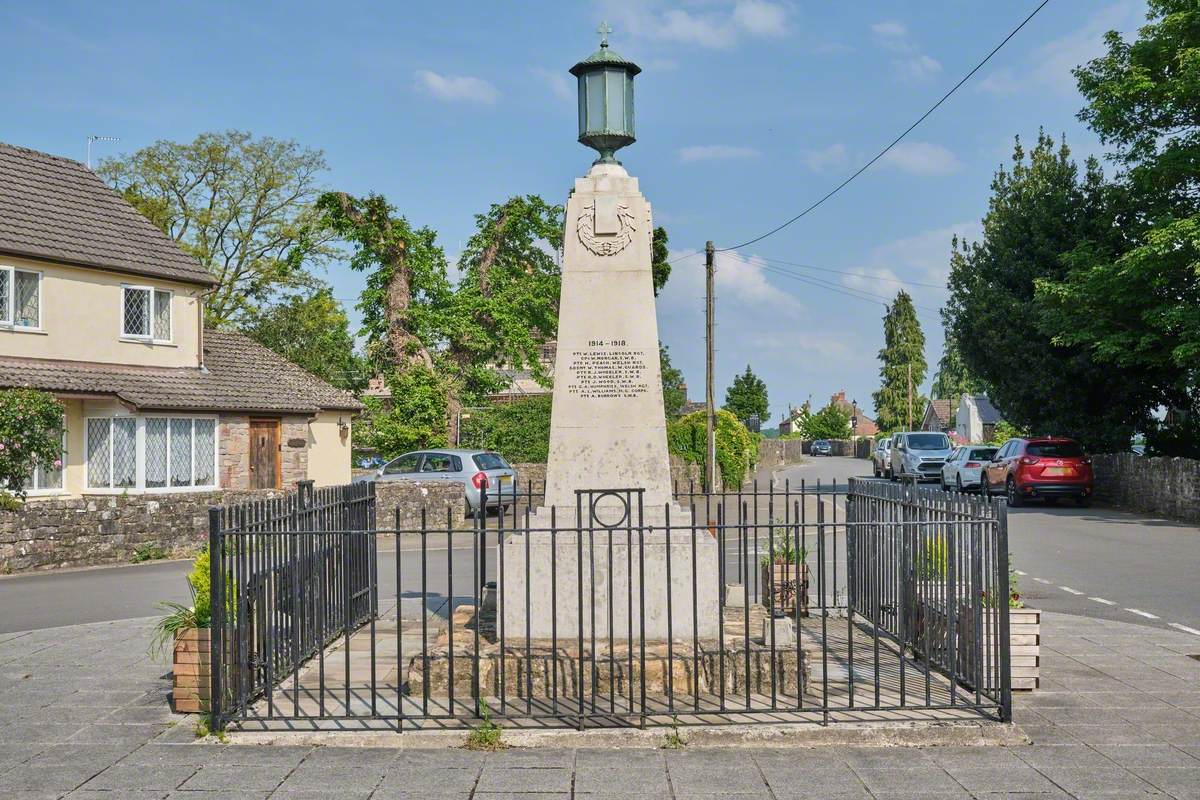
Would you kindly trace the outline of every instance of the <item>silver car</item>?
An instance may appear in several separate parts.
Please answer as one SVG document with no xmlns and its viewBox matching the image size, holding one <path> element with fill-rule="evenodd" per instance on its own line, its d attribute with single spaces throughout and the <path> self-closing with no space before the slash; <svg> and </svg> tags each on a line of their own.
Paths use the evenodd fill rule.
<svg viewBox="0 0 1200 800">
<path fill-rule="evenodd" d="M 448 481 L 462 484 L 469 512 L 474 513 L 479 509 L 481 494 L 486 493 L 488 507 L 505 507 L 514 502 L 517 490 L 517 472 L 498 454 L 490 451 L 461 449 L 439 449 L 410 452 L 393 459 L 375 472 L 357 477 L 354 482 L 423 481 Z"/>
<path fill-rule="evenodd" d="M 872 453 L 873 471 L 875 477 L 890 477 L 891 443 L 893 438 L 889 437 L 884 437 L 876 442 Z"/>
<path fill-rule="evenodd" d="M 942 467 L 940 483 L 943 489 L 955 488 L 960 492 L 973 489 L 979 489 L 981 485 L 981 471 L 991 460 L 999 448 L 990 446 L 974 445 L 965 445 L 957 448 Z"/>
<path fill-rule="evenodd" d="M 919 481 L 940 481 L 942 467 L 954 449 L 947 435 L 941 432 L 918 431 L 893 434 L 891 458 L 891 478 L 895 480 L 902 477 L 915 478 Z"/>
</svg>

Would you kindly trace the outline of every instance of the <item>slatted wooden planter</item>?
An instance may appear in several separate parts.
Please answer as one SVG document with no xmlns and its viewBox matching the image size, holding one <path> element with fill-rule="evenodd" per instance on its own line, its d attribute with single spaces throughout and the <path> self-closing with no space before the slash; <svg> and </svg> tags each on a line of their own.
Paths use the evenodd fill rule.
<svg viewBox="0 0 1200 800">
<path fill-rule="evenodd" d="M 808 616 L 808 590 L 810 583 L 810 572 L 807 564 L 775 563 L 761 566 L 761 590 L 765 596 L 774 593 L 773 608 L 793 616 L 796 612 L 796 603 L 800 604 L 800 616 Z M 764 606 L 770 606 L 771 597 L 763 601 Z"/>
<path fill-rule="evenodd" d="M 173 690 L 174 710 L 178 713 L 197 713 L 209 710 L 211 667 L 210 628 L 200 628 L 181 631 L 175 638 L 173 661 Z"/>
<path fill-rule="evenodd" d="M 1040 610 L 1031 608 L 1009 608 L 1011 674 L 1011 685 L 1013 690 L 1036 690 L 1040 683 Z M 966 606 L 958 615 L 959 669 L 968 679 L 975 672 L 968 661 L 975 635 L 974 616 L 973 610 Z M 990 608 L 983 611 L 982 625 L 983 651 L 989 659 L 994 658 L 995 647 L 993 631 L 996 625 L 995 610 Z"/>
</svg>

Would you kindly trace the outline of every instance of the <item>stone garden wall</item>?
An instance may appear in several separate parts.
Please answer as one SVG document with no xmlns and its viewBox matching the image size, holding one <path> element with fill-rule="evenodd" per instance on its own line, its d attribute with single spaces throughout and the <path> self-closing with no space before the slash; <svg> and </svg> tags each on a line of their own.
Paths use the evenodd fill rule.
<svg viewBox="0 0 1200 800">
<path fill-rule="evenodd" d="M 812 441 L 800 439 L 762 439 L 759 443 L 759 468 L 773 468 L 797 463 L 810 454 Z M 837 456 L 869 458 L 873 440 L 865 438 L 854 440 L 831 440 L 832 454 Z"/>
<path fill-rule="evenodd" d="M 1182 458 L 1145 457 L 1130 453 L 1093 455 L 1093 464 L 1096 498 L 1104 503 L 1141 512 L 1193 523 L 1200 523 L 1200 461 Z"/>
<path fill-rule="evenodd" d="M 0 572 L 6 573 L 131 562 L 138 547 L 155 547 L 168 557 L 182 558 L 193 556 L 208 539 L 208 509 L 214 505 L 283 496 L 284 492 L 271 490 L 171 494 L 139 494 L 29 500 L 20 511 L 0 512 Z M 401 528 L 419 527 L 421 507 L 425 505 L 430 524 L 444 524 L 447 506 L 456 509 L 456 521 L 462 519 L 464 504 L 461 486 L 437 482 L 423 483 L 396 482 L 377 484 L 377 522 L 380 528 L 393 528 L 396 508 L 401 509 Z"/>
</svg>

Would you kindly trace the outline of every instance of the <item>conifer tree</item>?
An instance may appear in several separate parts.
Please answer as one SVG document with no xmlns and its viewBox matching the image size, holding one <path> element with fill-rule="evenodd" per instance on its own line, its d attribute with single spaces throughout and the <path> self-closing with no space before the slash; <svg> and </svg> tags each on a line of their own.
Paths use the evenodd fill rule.
<svg viewBox="0 0 1200 800">
<path fill-rule="evenodd" d="M 925 339 L 910 296 L 902 289 L 888 308 L 883 320 L 885 343 L 879 354 L 881 386 L 873 395 L 878 425 L 883 432 L 910 428 L 910 369 L 911 373 L 911 425 L 916 425 L 924 409 L 925 398 L 917 391 L 925 378 L 927 367 L 924 353 Z"/>
</svg>

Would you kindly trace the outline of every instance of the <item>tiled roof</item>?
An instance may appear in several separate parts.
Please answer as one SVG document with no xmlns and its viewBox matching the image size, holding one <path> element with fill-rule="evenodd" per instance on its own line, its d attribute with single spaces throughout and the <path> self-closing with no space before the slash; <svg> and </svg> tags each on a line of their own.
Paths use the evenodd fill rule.
<svg viewBox="0 0 1200 800">
<path fill-rule="evenodd" d="M 9 254 L 207 285 L 216 283 L 208 271 L 80 162 L 0 142 L 0 253 Z"/>
<path fill-rule="evenodd" d="M 0 387 L 28 386 L 53 392 L 95 395 L 113 395 L 141 410 L 245 411 L 249 412 L 314 413 L 323 409 L 361 411 L 362 405 L 347 393 L 314 376 L 288 360 L 239 333 L 208 331 L 204 333 L 205 369 L 146 367 L 38 359 L 0 358 Z"/>
<path fill-rule="evenodd" d="M 952 401 L 948 399 L 934 399 L 929 402 L 939 423 L 943 426 L 949 425 L 954 409 Z"/>
<path fill-rule="evenodd" d="M 980 421 L 987 424 L 994 424 L 999 422 L 1003 419 L 1002 415 L 986 395 L 975 395 L 973 399 L 979 411 Z"/>
</svg>

